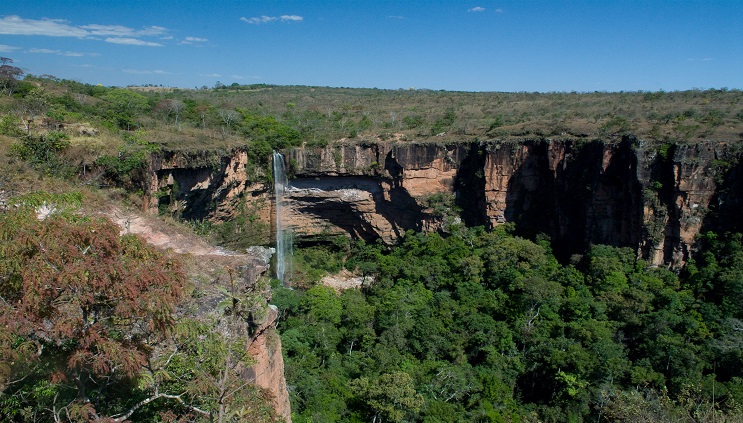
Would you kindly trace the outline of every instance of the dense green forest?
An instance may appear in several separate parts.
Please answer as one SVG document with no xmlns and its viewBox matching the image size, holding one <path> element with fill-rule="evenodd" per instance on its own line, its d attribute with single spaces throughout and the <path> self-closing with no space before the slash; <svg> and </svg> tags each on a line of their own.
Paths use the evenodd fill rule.
<svg viewBox="0 0 743 423">
<path fill-rule="evenodd" d="M 335 271 L 343 265 L 369 277 L 363 289 L 338 292 L 319 284 L 305 290 L 275 289 L 273 300 L 282 311 L 281 329 L 295 422 L 344 421 L 500 422 L 515 421 L 740 421 L 743 416 L 743 251 L 740 234 L 706 234 L 700 241 L 705 251 L 679 274 L 642 263 L 631 250 L 597 245 L 564 265 L 556 262 L 547 239 L 532 241 L 513 236 L 509 224 L 488 233 L 480 228 L 460 228 L 445 238 L 437 234 L 407 233 L 401 244 L 389 249 L 380 245 L 334 243 L 335 247 L 315 247 L 299 252 L 299 265 Z"/>
<path fill-rule="evenodd" d="M 149 87 L 102 87 L 48 76 L 25 75 L 5 57 L 0 73 L 0 414 L 3 421 L 204 421 L 221 417 L 234 421 L 277 421 L 263 392 L 241 383 L 235 363 L 244 362 L 244 311 L 222 306 L 209 315 L 194 315 L 209 286 L 231 280 L 224 275 L 187 274 L 180 258 L 155 250 L 134 236 L 120 236 L 113 224 L 92 212 L 113 202 L 141 205 L 142 173 L 152 152 L 247 147 L 257 177 L 265 177 L 266 158 L 273 149 L 338 142 L 448 142 L 499 139 L 557 138 L 594 139 L 632 133 L 652 142 L 739 141 L 743 130 L 743 92 L 736 90 L 606 93 L 488 93 L 232 85 L 190 90 Z M 280 323 L 295 422 L 470 421 L 662 421 L 715 422 L 743 420 L 743 245 L 740 234 L 703 234 L 694 260 L 679 270 L 647 267 L 632 250 L 597 246 L 563 264 L 554 259 L 548 238 L 521 239 L 506 224 L 488 232 L 480 228 L 452 227 L 448 234 L 407 234 L 399 245 L 366 244 L 339 237 L 296 251 L 298 289 L 273 288 L 273 300 L 281 309 Z M 322 275 L 345 268 L 366 279 L 363 289 L 336 292 L 317 283 Z M 193 222 L 199 233 L 225 243 L 224 222 Z M 256 292 L 239 298 L 241 304 L 254 304 Z M 40 220 L 39 210 L 56 211 Z M 238 299 L 233 292 L 222 296 L 230 302 Z"/>
</svg>

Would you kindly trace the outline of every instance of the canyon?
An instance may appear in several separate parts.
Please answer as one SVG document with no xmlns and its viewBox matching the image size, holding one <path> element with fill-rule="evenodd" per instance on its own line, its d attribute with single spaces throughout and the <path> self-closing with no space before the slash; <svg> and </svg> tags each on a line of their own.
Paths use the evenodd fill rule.
<svg viewBox="0 0 743 423">
<path fill-rule="evenodd" d="M 507 223 L 514 225 L 516 233 L 525 237 L 548 236 L 559 259 L 566 261 L 595 243 L 632 248 L 638 256 L 654 265 L 680 267 L 694 256 L 696 235 L 707 230 L 740 230 L 737 216 L 743 187 L 740 152 L 734 142 L 708 141 L 690 143 L 642 141 L 630 135 L 606 140 L 551 139 L 547 138 L 458 143 L 404 142 L 387 141 L 359 142 L 344 141 L 325 147 L 299 147 L 285 151 L 286 168 L 291 178 L 291 188 L 286 191 L 285 225 L 294 232 L 298 242 L 314 242 L 339 234 L 371 242 L 393 243 L 409 231 L 448 231 L 461 220 L 466 225 L 490 228 Z M 165 152 L 153 156 L 147 178 L 144 208 L 154 214 L 165 204 L 186 219 L 228 220 L 234 218 L 249 204 L 253 219 L 269 226 L 275 223 L 268 164 L 252 161 L 246 148 L 227 151 Z"/>
<path fill-rule="evenodd" d="M 651 143 L 629 136 L 611 140 L 538 139 L 458 143 L 344 142 L 321 148 L 300 147 L 285 151 L 284 160 L 291 182 L 284 194 L 283 225 L 294 233 L 297 243 L 323 242 L 338 234 L 371 242 L 395 243 L 409 231 L 454 231 L 460 225 L 494 227 L 508 223 L 522 237 L 546 236 L 550 237 L 556 257 L 565 262 L 576 260 L 593 243 L 631 248 L 638 257 L 654 265 L 679 268 L 695 256 L 697 235 L 705 231 L 741 231 L 738 214 L 743 196 L 742 154 L 734 143 L 712 141 L 689 143 Z M 267 227 L 275 227 L 276 213 L 269 160 L 253 161 L 249 150 L 239 148 L 227 151 L 164 152 L 153 154 L 145 181 L 144 210 L 149 213 L 175 212 L 184 219 L 222 221 L 238 218 L 249 210 L 250 220 Z M 280 339 L 275 330 L 277 309 L 271 305 L 251 338 L 248 350 L 255 361 L 244 377 L 271 393 L 277 413 L 290 422 L 289 398 L 283 368 Z M 268 269 L 268 259 L 250 251 L 239 256 L 248 286 Z M 189 248 L 201 256 L 225 256 L 224 251 L 207 246 Z M 122 228 L 137 232 L 138 219 L 117 219 Z M 159 243 L 155 233 L 150 242 Z"/>
</svg>

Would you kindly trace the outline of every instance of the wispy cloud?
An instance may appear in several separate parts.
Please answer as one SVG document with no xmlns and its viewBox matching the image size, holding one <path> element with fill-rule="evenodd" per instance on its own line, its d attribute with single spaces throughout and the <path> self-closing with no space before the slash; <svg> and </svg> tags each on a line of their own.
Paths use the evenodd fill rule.
<svg viewBox="0 0 743 423">
<path fill-rule="evenodd" d="M 203 43 L 208 41 L 209 40 L 205 38 L 193 37 L 188 36 L 190 37 L 186 37 L 179 43 L 182 44 L 194 44 Z"/>
<path fill-rule="evenodd" d="M 168 75 L 173 73 L 161 70 L 148 70 L 128 69 L 124 69 L 123 72 L 126 73 L 132 74 L 149 75 Z"/>
<path fill-rule="evenodd" d="M 38 20 L 28 19 L 24 19 L 18 16 L 13 15 L 3 17 L 0 21 L 0 34 L 15 35 L 37 35 L 63 37 L 76 37 L 83 38 L 90 35 L 88 31 L 84 29 L 70 25 L 65 20 L 46 19 Z"/>
<path fill-rule="evenodd" d="M 29 53 L 40 54 L 53 54 L 71 57 L 83 57 L 98 56 L 98 53 L 88 53 L 69 51 L 65 51 L 49 49 L 37 48 L 33 48 L 28 50 Z"/>
<path fill-rule="evenodd" d="M 256 25 L 260 24 L 273 22 L 277 21 L 286 22 L 299 22 L 303 21 L 304 17 L 297 15 L 290 15 L 272 16 L 268 16 L 264 15 L 259 17 L 250 17 L 252 18 L 241 17 L 240 20 L 250 24 Z"/>
<path fill-rule="evenodd" d="M 199 76 L 213 78 L 218 78 L 223 76 L 221 74 L 213 73 L 211 74 L 202 74 Z"/>
<path fill-rule="evenodd" d="M 386 17 L 389 19 L 405 20 L 405 17 L 397 15 L 391 15 Z"/>
<path fill-rule="evenodd" d="M 57 54 L 62 52 L 59 50 L 45 49 L 41 49 L 33 48 L 35 49 L 31 49 L 27 52 L 32 53 L 51 54 Z"/>
<path fill-rule="evenodd" d="M 112 43 L 147 46 L 162 46 L 162 44 L 141 40 L 144 37 L 165 37 L 168 29 L 158 26 L 152 26 L 136 29 L 120 25 L 109 25 L 91 24 L 79 26 L 73 25 L 66 20 L 54 19 L 25 19 L 15 15 L 0 18 L 0 34 L 11 35 L 45 36 L 60 37 L 71 37 L 85 39 L 96 39 L 100 36 L 108 37 L 103 40 Z"/>
<path fill-rule="evenodd" d="M 12 52 L 12 51 L 20 49 L 20 47 L 5 45 L 0 44 L 0 52 Z"/>
<path fill-rule="evenodd" d="M 495 9 L 495 12 L 499 14 L 500 14 L 504 13 L 504 9 L 498 8 L 499 9 Z"/>
<path fill-rule="evenodd" d="M 486 10 L 485 8 L 478 6 L 468 9 L 468 12 L 482 12 Z"/>
<path fill-rule="evenodd" d="M 136 30 L 131 28 L 119 25 L 104 25 L 92 24 L 79 27 L 86 30 L 92 35 L 126 37 L 134 37 L 157 36 L 165 34 L 167 30 L 163 27 L 155 26 L 146 27 L 140 30 Z"/>
<path fill-rule="evenodd" d="M 163 46 L 163 44 L 152 42 L 147 41 L 135 38 L 123 37 L 109 37 L 103 41 L 116 44 L 126 45 L 147 46 Z"/>
<path fill-rule="evenodd" d="M 258 24 L 271 22 L 276 20 L 278 18 L 274 17 L 266 16 L 262 16 L 260 17 L 250 17 L 252 18 L 241 17 L 240 20 L 248 23 L 249 24 Z"/>
<path fill-rule="evenodd" d="M 236 75 L 230 75 L 230 77 L 229 78 L 238 80 L 255 79 L 261 79 L 261 77 L 260 76 L 250 75 L 246 76 L 242 75 L 238 75 L 234 74 Z"/>
</svg>

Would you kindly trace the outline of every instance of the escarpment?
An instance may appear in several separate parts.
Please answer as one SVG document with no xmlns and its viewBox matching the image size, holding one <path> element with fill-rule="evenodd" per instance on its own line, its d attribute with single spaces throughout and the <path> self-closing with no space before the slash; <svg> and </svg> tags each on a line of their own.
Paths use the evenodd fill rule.
<svg viewBox="0 0 743 423">
<path fill-rule="evenodd" d="M 557 256 L 565 260 L 595 243 L 629 247 L 654 264 L 680 266 L 693 255 L 695 237 L 700 231 L 737 229 L 743 183 L 740 155 L 733 142 L 711 141 L 684 144 L 648 142 L 629 136 L 613 140 L 537 139 L 440 144 L 382 142 L 337 144 L 322 148 L 296 148 L 284 152 L 292 187 L 287 194 L 286 219 L 300 242 L 331 234 L 345 234 L 370 241 L 378 239 L 391 243 L 408 231 L 447 231 L 461 219 L 468 225 L 495 226 L 512 221 L 519 235 L 532 236 L 542 233 L 551 237 Z M 202 152 L 190 155 L 165 153 L 152 158 L 145 207 L 152 212 L 165 209 L 188 219 L 231 219 L 250 205 L 251 218 L 271 225 L 273 209 L 267 164 L 250 160 L 247 151 L 239 149 L 227 152 Z"/>
</svg>

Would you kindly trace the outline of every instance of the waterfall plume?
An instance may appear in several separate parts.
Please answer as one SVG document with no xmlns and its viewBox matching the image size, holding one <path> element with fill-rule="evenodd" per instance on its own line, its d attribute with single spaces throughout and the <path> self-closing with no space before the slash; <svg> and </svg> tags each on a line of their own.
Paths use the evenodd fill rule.
<svg viewBox="0 0 743 423">
<path fill-rule="evenodd" d="M 293 239 L 291 231 L 284 228 L 283 216 L 284 212 L 284 196 L 288 185 L 288 181 L 285 168 L 284 157 L 281 153 L 274 151 L 272 161 L 274 182 L 275 204 L 275 219 L 276 257 L 275 274 L 284 286 L 288 285 L 288 277 L 291 272 L 292 249 Z"/>
</svg>

